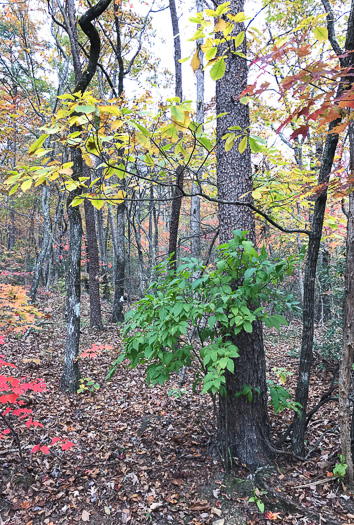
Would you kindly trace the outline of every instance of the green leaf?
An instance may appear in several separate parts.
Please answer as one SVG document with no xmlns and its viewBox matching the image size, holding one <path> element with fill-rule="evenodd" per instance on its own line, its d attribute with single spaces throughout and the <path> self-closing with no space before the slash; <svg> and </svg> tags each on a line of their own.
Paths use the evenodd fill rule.
<svg viewBox="0 0 354 525">
<path fill-rule="evenodd" d="M 105 200 L 97 199 L 92 199 L 91 202 L 94 207 L 98 210 L 100 210 L 104 205 L 106 201 Z"/>
<path fill-rule="evenodd" d="M 263 151 L 263 147 L 258 143 L 258 141 L 251 137 L 249 137 L 249 142 L 252 153 L 258 153 Z"/>
<path fill-rule="evenodd" d="M 326 27 L 315 27 L 313 30 L 315 38 L 320 41 L 327 41 L 328 39 L 328 31 Z"/>
<path fill-rule="evenodd" d="M 73 207 L 80 205 L 84 200 L 84 197 L 82 197 L 76 196 L 73 200 L 71 204 L 72 208 Z"/>
<path fill-rule="evenodd" d="M 31 155 L 35 153 L 35 151 L 36 151 L 41 148 L 41 147 L 49 135 L 50 134 L 43 134 L 30 146 L 29 150 L 29 154 Z"/>
<path fill-rule="evenodd" d="M 240 99 L 240 103 L 246 105 L 249 103 L 250 99 L 250 97 L 249 96 L 245 96 Z"/>
<path fill-rule="evenodd" d="M 185 118 L 185 114 L 184 111 L 181 110 L 179 106 L 174 106 L 171 106 L 171 115 L 173 120 L 178 123 L 184 123 Z"/>
<path fill-rule="evenodd" d="M 215 12 L 218 17 L 225 13 L 227 13 L 230 9 L 230 2 L 226 2 L 224 3 L 219 5 L 216 10 Z"/>
<path fill-rule="evenodd" d="M 238 148 L 241 155 L 246 149 L 247 147 L 247 141 L 248 139 L 246 135 L 240 142 Z"/>
<path fill-rule="evenodd" d="M 212 60 L 215 56 L 217 52 L 217 47 L 212 47 L 206 52 L 205 57 L 207 61 Z"/>
<path fill-rule="evenodd" d="M 242 31 L 235 37 L 234 42 L 235 48 L 239 47 L 243 42 L 245 37 L 245 33 L 246 32 Z"/>
<path fill-rule="evenodd" d="M 14 188 L 13 186 L 9 192 L 9 196 L 14 195 L 12 194 L 16 193 L 17 189 L 19 188 L 20 184 L 15 185 Z"/>
<path fill-rule="evenodd" d="M 264 513 L 265 507 L 264 503 L 259 499 L 257 499 L 257 506 L 261 513 Z"/>
<path fill-rule="evenodd" d="M 209 152 L 211 151 L 213 146 L 212 145 L 211 141 L 208 138 L 204 137 L 199 137 L 198 140 L 208 151 Z"/>
<path fill-rule="evenodd" d="M 96 108 L 94 105 L 80 105 L 75 107 L 75 111 L 79 113 L 90 114 L 94 112 L 95 112 Z"/>
<path fill-rule="evenodd" d="M 212 80 L 216 81 L 220 79 L 224 76 L 226 68 L 224 58 L 221 58 L 215 62 L 211 69 L 210 74 Z"/>
</svg>

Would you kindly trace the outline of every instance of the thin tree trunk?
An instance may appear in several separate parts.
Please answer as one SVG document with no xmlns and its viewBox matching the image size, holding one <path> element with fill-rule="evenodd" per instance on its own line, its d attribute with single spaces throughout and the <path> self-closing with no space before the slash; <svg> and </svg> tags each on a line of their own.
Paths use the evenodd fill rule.
<svg viewBox="0 0 354 525">
<path fill-rule="evenodd" d="M 29 294 L 31 302 L 35 302 L 40 278 L 44 265 L 46 259 L 52 236 L 51 235 L 50 207 L 49 197 L 50 197 L 49 185 L 44 185 L 42 192 L 42 209 L 44 224 L 43 240 L 42 243 L 40 253 L 33 271 L 33 278 L 31 288 Z"/>
<path fill-rule="evenodd" d="M 81 194 L 81 187 L 70 192 L 67 201 L 67 210 L 69 222 L 69 266 L 67 280 L 66 323 L 67 335 L 66 339 L 64 365 L 60 385 L 61 390 L 76 393 L 79 385 L 79 369 L 77 357 L 79 352 L 80 329 L 81 267 L 82 228 L 81 215 L 79 206 L 70 206 L 75 197 Z M 73 178 L 78 179 L 82 174 L 82 158 L 80 149 L 72 151 L 73 167 Z"/>
<path fill-rule="evenodd" d="M 124 306 L 125 270 L 125 248 L 124 244 L 125 240 L 125 207 L 124 203 L 118 204 L 117 213 L 117 228 L 116 247 L 115 284 L 115 291 L 112 315 L 112 322 L 118 323 L 122 323 L 124 320 L 123 304 Z"/>
<path fill-rule="evenodd" d="M 293 451 L 299 456 L 304 456 L 305 452 L 304 442 L 305 438 L 306 420 L 305 416 L 307 407 L 311 368 L 313 359 L 314 310 L 316 269 L 322 233 L 323 223 L 327 199 L 327 188 L 338 142 L 338 134 L 330 132 L 341 122 L 341 117 L 330 123 L 324 147 L 318 179 L 319 185 L 325 185 L 323 192 L 316 198 L 312 220 L 305 267 L 303 313 L 303 329 L 299 373 L 295 399 L 302 407 L 299 413 L 295 413 L 293 424 L 292 445 Z M 321 0 L 328 14 L 327 19 L 331 43 L 343 67 L 352 67 L 353 62 L 354 38 L 354 1 L 352 1 L 346 36 L 345 50 L 349 52 L 346 58 L 341 58 L 342 52 L 338 47 L 333 30 L 333 13 L 329 12 L 331 8 L 325 0 Z M 342 95 L 344 90 L 350 88 L 353 77 L 349 76 L 338 85 L 337 96 Z"/>
<path fill-rule="evenodd" d="M 174 55 L 175 77 L 175 96 L 179 98 L 181 102 L 183 97 L 182 90 L 182 65 L 179 61 L 181 58 L 181 44 L 178 18 L 175 0 L 169 0 L 170 13 L 171 17 L 172 26 L 174 43 Z"/>
<path fill-rule="evenodd" d="M 339 415 L 341 442 L 341 451 L 345 458 L 345 461 L 348 466 L 347 475 L 349 483 L 353 485 L 354 479 L 354 473 L 351 440 L 352 442 L 351 427 L 351 410 L 349 398 L 351 391 L 351 378 L 354 350 L 354 186 L 349 196 L 349 203 L 347 229 L 346 256 L 345 285 L 344 324 L 343 340 L 344 344 L 342 358 L 340 365 L 339 376 Z M 354 125 L 352 121 L 349 127 L 350 159 L 350 169 L 351 179 L 354 175 Z"/>
<path fill-rule="evenodd" d="M 104 287 L 103 292 L 103 296 L 105 300 L 109 301 L 110 297 L 109 280 L 109 273 L 107 257 L 105 238 L 104 231 L 103 212 L 101 208 L 100 210 L 96 210 L 97 228 L 99 245 L 100 257 L 102 268 L 102 283 Z M 110 208 L 108 212 L 110 212 Z"/>
<path fill-rule="evenodd" d="M 176 171 L 176 185 L 172 194 L 173 198 L 171 207 L 169 244 L 168 251 L 168 255 L 171 259 L 170 260 L 170 268 L 176 271 L 177 265 L 177 245 L 179 224 L 180 214 L 182 199 L 182 193 L 184 178 L 184 167 L 180 165 Z"/>
<path fill-rule="evenodd" d="M 191 256 L 200 260 L 201 258 L 201 236 L 200 207 L 200 198 L 198 195 L 199 187 L 196 181 L 194 181 L 192 186 L 191 209 L 190 223 L 191 239 Z M 204 120 L 204 81 L 203 58 L 203 51 L 200 49 L 203 43 L 203 39 L 198 39 L 196 42 L 200 64 L 199 68 L 196 71 L 196 83 L 197 87 L 196 92 L 197 97 L 196 106 L 196 121 L 199 126 L 198 128 L 198 132 L 202 131 Z M 196 0 L 196 12 L 203 12 L 203 0 Z"/>
</svg>

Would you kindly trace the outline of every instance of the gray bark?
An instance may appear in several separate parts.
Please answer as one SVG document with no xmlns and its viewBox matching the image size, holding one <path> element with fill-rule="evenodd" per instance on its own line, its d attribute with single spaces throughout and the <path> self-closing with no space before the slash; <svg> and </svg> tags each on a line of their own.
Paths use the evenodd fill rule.
<svg viewBox="0 0 354 525">
<path fill-rule="evenodd" d="M 268 446 L 270 428 L 267 409 L 266 371 L 262 329 L 261 323 L 253 323 L 253 333 L 242 332 L 233 338 L 240 355 L 235 361 L 235 374 L 226 374 L 226 397 L 221 397 L 219 407 L 219 434 L 225 457 L 225 464 L 229 465 L 229 456 L 252 468 L 269 462 L 271 456 Z M 229 53 L 226 63 L 225 76 L 216 83 L 216 114 L 227 112 L 225 116 L 217 120 L 217 178 L 218 196 L 221 201 L 242 200 L 252 202 L 253 183 L 252 178 L 251 153 L 249 147 L 240 155 L 237 142 L 229 152 L 225 152 L 225 144 L 222 138 L 230 126 L 239 125 L 246 134 L 249 123 L 249 106 L 239 103 L 239 96 L 247 85 L 248 71 L 247 61 L 239 56 Z M 227 242 L 233 235 L 233 230 L 238 229 L 248 232 L 248 238 L 255 243 L 255 220 L 252 211 L 247 207 L 219 204 L 219 232 L 221 244 Z M 251 403 L 242 395 L 236 399 L 235 394 L 241 392 L 245 385 L 251 386 L 254 393 Z M 244 0 L 231 0 L 231 12 L 235 14 L 244 10 Z M 234 35 L 244 30 L 244 24 L 236 24 Z M 247 55 L 246 41 L 244 41 L 241 51 Z"/>
<path fill-rule="evenodd" d="M 351 378 L 354 350 L 354 191 L 352 186 L 352 191 L 349 196 L 348 220 L 347 225 L 346 259 L 345 282 L 344 323 L 343 342 L 343 351 L 339 373 L 339 415 L 341 442 L 341 450 L 348 468 L 347 473 L 348 481 L 352 485 L 354 481 L 354 473 L 351 441 L 353 437 L 351 434 L 351 410 L 349 398 L 351 391 Z M 350 155 L 350 169 L 351 177 L 354 177 L 354 126 L 352 121 L 349 127 Z"/>
<path fill-rule="evenodd" d="M 120 323 L 124 321 L 124 314 L 123 310 L 124 300 L 125 278 L 125 244 L 124 246 L 125 238 L 125 206 L 123 202 L 117 206 L 117 229 L 116 242 L 114 242 L 116 255 L 115 276 L 115 291 L 112 315 L 112 322 Z M 112 227 L 112 235 L 113 237 L 114 224 Z"/>
</svg>

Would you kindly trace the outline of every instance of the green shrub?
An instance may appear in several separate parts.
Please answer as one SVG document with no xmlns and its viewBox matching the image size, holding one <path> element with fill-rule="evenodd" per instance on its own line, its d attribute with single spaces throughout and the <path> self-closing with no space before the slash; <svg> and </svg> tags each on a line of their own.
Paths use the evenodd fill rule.
<svg viewBox="0 0 354 525">
<path fill-rule="evenodd" d="M 275 286 L 283 281 L 284 275 L 291 273 L 291 259 L 270 262 L 264 249 L 258 254 L 252 243 L 246 239 L 246 232 L 234 231 L 234 239 L 218 248 L 218 256 L 214 266 L 204 267 L 195 259 L 183 259 L 176 272 L 169 270 L 168 263 L 157 266 L 158 280 L 151 285 L 145 297 L 136 304 L 136 309 L 128 313 L 123 331 L 125 348 L 121 355 L 113 364 L 107 378 L 112 377 L 118 365 L 127 359 L 132 368 L 142 364 L 146 366 L 148 383 L 161 385 L 184 366 L 190 366 L 193 360 L 198 363 L 194 379 L 194 387 L 202 381 L 202 393 L 225 393 L 225 371 L 234 372 L 235 360 L 239 354 L 234 342 L 235 336 L 243 330 L 252 332 L 254 322 L 262 321 L 269 327 L 279 327 L 287 322 L 281 314 L 284 308 L 293 309 L 296 305 L 291 296 L 284 294 Z M 265 307 L 271 303 L 274 314 L 270 314 Z"/>
</svg>

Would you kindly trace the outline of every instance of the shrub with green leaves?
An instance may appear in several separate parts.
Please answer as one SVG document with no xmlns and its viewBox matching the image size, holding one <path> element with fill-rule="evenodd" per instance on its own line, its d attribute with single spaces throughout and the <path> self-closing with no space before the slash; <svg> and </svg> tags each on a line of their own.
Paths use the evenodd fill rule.
<svg viewBox="0 0 354 525">
<path fill-rule="evenodd" d="M 246 232 L 234 231 L 234 237 L 229 243 L 219 246 L 215 265 L 204 267 L 195 259 L 183 259 L 175 272 L 170 270 L 167 263 L 157 267 L 159 278 L 150 287 L 145 297 L 136 304 L 136 309 L 128 313 L 123 331 L 125 348 L 121 355 L 113 364 L 107 378 L 112 377 L 118 365 L 127 359 L 132 368 L 142 364 L 146 366 L 148 384 L 162 384 L 184 366 L 190 366 L 193 360 L 197 363 L 194 386 L 203 381 L 202 392 L 225 394 L 225 371 L 236 372 L 238 350 L 234 343 L 234 337 L 243 330 L 250 333 L 254 322 L 261 321 L 269 327 L 279 327 L 287 322 L 280 312 L 285 308 L 293 309 L 295 304 L 291 296 L 283 295 L 276 285 L 283 280 L 285 275 L 291 273 L 291 259 L 270 262 L 264 248 L 258 254 L 251 242 L 246 239 Z M 267 306 L 272 302 L 274 315 L 267 312 Z"/>
</svg>

